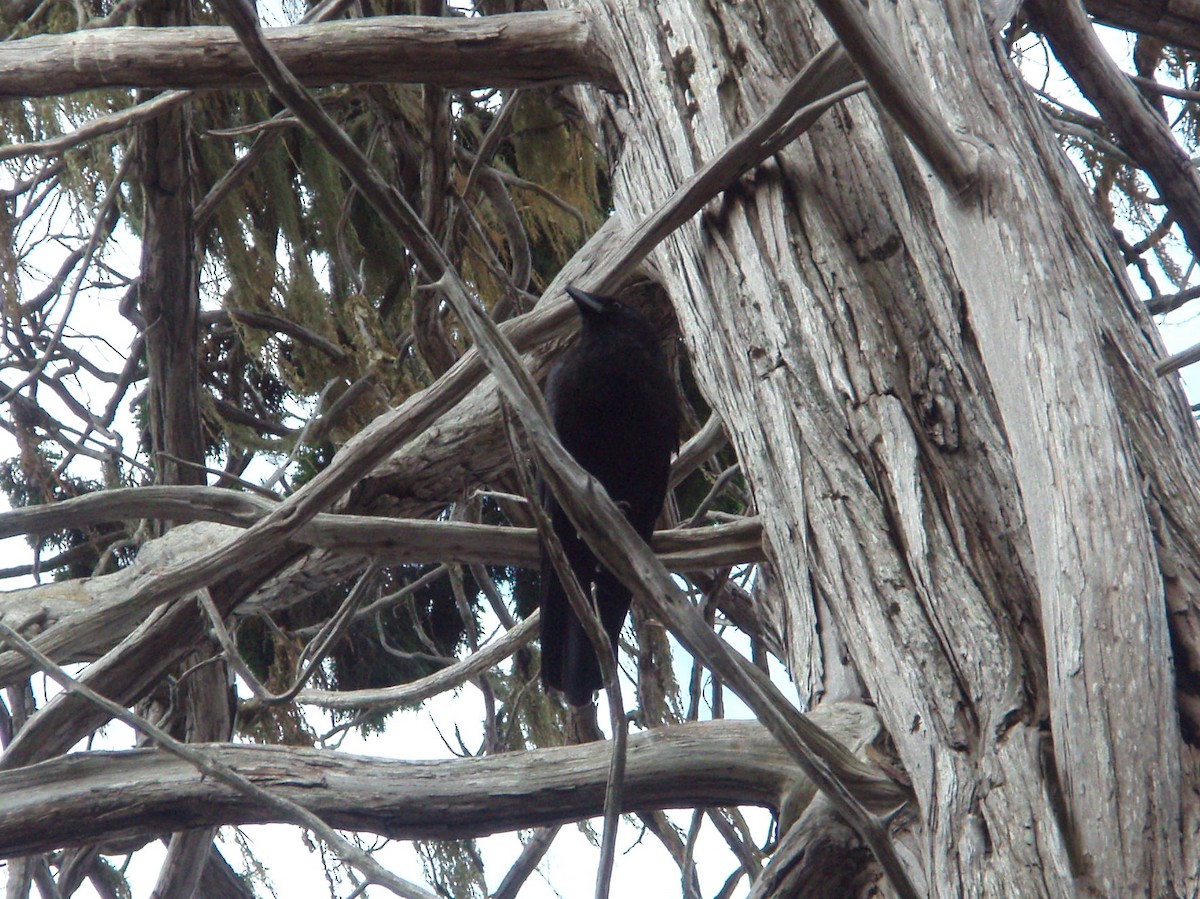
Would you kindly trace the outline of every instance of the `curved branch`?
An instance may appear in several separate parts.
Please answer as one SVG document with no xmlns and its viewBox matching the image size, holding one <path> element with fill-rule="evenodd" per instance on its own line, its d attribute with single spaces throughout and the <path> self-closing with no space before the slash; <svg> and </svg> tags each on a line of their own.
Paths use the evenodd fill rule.
<svg viewBox="0 0 1200 899">
<path fill-rule="evenodd" d="M 1200 51 L 1200 9 L 1194 3 L 1172 2 L 1148 2 L 1144 0 L 1086 0 L 1087 10 L 1097 21 L 1127 31 L 1131 31 L 1158 37 L 1169 43 Z"/>
<path fill-rule="evenodd" d="M 417 703 L 454 688 L 492 667 L 532 640 L 540 622 L 540 610 L 536 610 L 532 615 L 503 635 L 456 663 L 410 683 L 372 689 L 339 691 L 308 689 L 301 691 L 297 699 L 299 703 L 334 709 L 354 709 L 388 707 Z"/>
<path fill-rule="evenodd" d="M 370 553 L 390 564 L 433 562 L 535 564 L 539 558 L 535 529 L 484 525 L 467 522 L 400 519 L 319 513 L 293 536 L 299 543 L 351 553 Z M 106 522 L 145 518 L 183 523 L 203 521 L 248 528 L 279 507 L 266 499 L 221 488 L 190 486 L 109 489 L 53 504 L 38 505 L 0 513 L 0 539 L 24 535 L 41 535 Z M 691 571 L 764 560 L 758 517 L 710 527 L 656 531 L 651 546 L 674 571 Z"/>
<path fill-rule="evenodd" d="M 304 748 L 195 744 L 191 747 L 269 791 L 303 806 L 336 828 L 376 833 L 398 839 L 462 838 L 581 820 L 601 813 L 610 747 L 600 742 L 562 748 L 506 753 L 487 757 L 431 761 L 393 761 Z M 0 858 L 118 837 L 151 836 L 164 830 L 279 821 L 279 813 L 200 773 L 188 763 L 158 750 L 138 750 L 112 753 L 79 753 L 0 774 Z M 767 731 L 754 721 L 714 721 L 661 728 L 629 738 L 625 801 L 626 811 L 741 804 L 774 807 L 784 791 L 802 783 L 811 800 L 812 788 Z M 872 739 L 879 727 L 875 712 L 863 705 L 831 704 L 815 713 L 821 724 L 856 749 Z"/>
<path fill-rule="evenodd" d="M 246 527 L 265 517 L 272 504 L 257 498 L 213 488 L 156 487 L 111 491 L 52 506 L 33 507 L 0 515 L 0 534 L 46 533 L 66 523 L 159 516 L 177 521 L 194 520 L 143 546 L 136 564 L 113 574 L 82 580 L 74 580 L 0 593 L 0 614 L 12 621 L 33 620 L 42 633 L 36 642 L 41 650 L 59 662 L 90 660 L 108 652 L 143 622 L 147 611 L 141 598 L 148 585 L 173 583 L 166 571 L 185 572 L 191 562 L 230 540 L 237 533 L 217 522 Z M 375 555 L 385 564 L 436 561 L 466 563 L 507 561 L 532 566 L 539 557 L 534 529 L 492 527 L 461 522 L 398 521 L 368 517 L 321 514 L 295 534 L 297 540 L 351 555 Z M 748 519 L 735 524 L 689 530 L 661 531 L 653 543 L 666 566 L 677 571 L 698 570 L 763 559 L 759 519 Z M 0 654 L 0 687 L 29 675 L 30 665 L 16 653 Z M 19 528 L 3 527 L 15 517 L 25 520 Z M 104 497 L 114 500 L 105 510 Z"/>
</svg>

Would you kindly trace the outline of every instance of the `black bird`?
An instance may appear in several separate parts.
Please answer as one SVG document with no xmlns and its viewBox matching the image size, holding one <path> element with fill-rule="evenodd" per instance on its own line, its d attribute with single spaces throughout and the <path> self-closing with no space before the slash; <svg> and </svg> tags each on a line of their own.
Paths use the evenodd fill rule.
<svg viewBox="0 0 1200 899">
<path fill-rule="evenodd" d="M 648 541 L 665 500 L 671 456 L 677 448 L 681 414 L 676 391 L 656 332 L 640 313 L 615 299 L 566 288 L 582 314 L 581 337 L 554 365 L 545 384 L 545 398 L 559 439 L 580 465 L 601 483 L 641 537 Z M 561 690 L 572 706 L 586 705 L 603 683 L 599 661 L 543 548 L 540 587 L 542 670 L 544 687 Z M 573 571 L 588 596 L 594 583 L 600 618 L 615 651 L 632 594 L 599 563 L 544 485 L 541 498 Z"/>
</svg>

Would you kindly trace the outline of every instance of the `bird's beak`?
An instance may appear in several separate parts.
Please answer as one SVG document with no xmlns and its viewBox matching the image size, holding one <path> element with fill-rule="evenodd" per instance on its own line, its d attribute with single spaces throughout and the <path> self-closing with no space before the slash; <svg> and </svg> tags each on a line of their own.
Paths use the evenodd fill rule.
<svg viewBox="0 0 1200 899">
<path fill-rule="evenodd" d="M 605 304 L 602 299 L 594 295 L 572 287 L 565 287 L 566 292 L 576 303 L 582 312 L 601 313 L 605 308 Z"/>
</svg>

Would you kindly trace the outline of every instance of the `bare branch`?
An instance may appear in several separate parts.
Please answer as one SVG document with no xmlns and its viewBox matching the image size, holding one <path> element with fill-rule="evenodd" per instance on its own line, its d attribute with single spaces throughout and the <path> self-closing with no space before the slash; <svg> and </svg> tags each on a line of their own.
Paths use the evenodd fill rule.
<svg viewBox="0 0 1200 899">
<path fill-rule="evenodd" d="M 979 174 L 979 149 L 953 132 L 931 99 L 930 85 L 921 83 L 921 77 L 904 64 L 901 48 L 885 42 L 871 14 L 875 11 L 853 0 L 815 0 L 818 6 L 875 95 L 942 178 L 956 191 L 964 191 L 975 183 Z"/>
<path fill-rule="evenodd" d="M 209 778 L 236 792 L 242 798 L 268 809 L 281 820 L 308 828 L 330 844 L 342 859 L 360 870 L 370 882 L 386 886 L 399 896 L 409 899 L 434 899 L 433 894 L 388 872 L 369 854 L 339 834 L 306 806 L 257 785 L 209 753 L 176 740 L 158 727 L 97 693 L 73 678 L 40 653 L 4 622 L 0 620 L 0 636 L 65 689 L 80 696 L 150 738 L 161 748 L 194 769 L 194 774 Z"/>
<path fill-rule="evenodd" d="M 604 742 L 503 754 L 485 757 L 423 762 L 371 758 L 304 748 L 193 744 L 200 753 L 281 798 L 298 801 L 336 828 L 377 833 L 398 839 L 467 837 L 568 822 L 594 816 L 602 809 L 610 747 Z M 117 835 L 152 835 L 165 819 L 178 828 L 290 820 L 281 811 L 198 772 L 189 764 L 157 750 L 76 754 L 26 769 L 0 773 L 0 856 L 15 856 Z M 716 721 L 661 728 L 629 738 L 625 809 L 634 810 L 736 804 L 775 807 L 784 791 L 806 779 L 762 726 L 750 721 Z M 863 705 L 831 704 L 814 712 L 814 719 L 856 749 L 874 737 L 879 727 L 876 713 Z"/>
<path fill-rule="evenodd" d="M 541 861 L 560 829 L 555 827 L 540 828 L 526 844 L 520 856 L 493 893 L 490 899 L 516 899 L 525 882 Z"/>
<path fill-rule="evenodd" d="M 197 554 L 215 550 L 223 540 L 236 539 L 236 533 L 215 522 L 244 526 L 271 507 L 263 499 L 212 488 L 153 488 L 109 491 L 72 500 L 90 511 L 103 505 L 105 496 L 117 501 L 115 507 L 96 520 L 158 516 L 179 521 L 200 518 L 214 522 L 184 525 L 142 547 L 135 566 L 110 575 L 43 585 L 0 593 L 0 612 L 21 620 L 36 616 L 44 633 L 37 641 L 47 654 L 62 662 L 87 660 L 107 652 L 132 632 L 144 618 L 143 590 L 155 585 L 168 586 L 163 570 L 184 569 Z M 301 529 L 295 539 L 353 556 L 376 555 L 386 564 L 421 562 L 494 563 L 500 560 L 533 567 L 539 557 L 534 529 L 502 528 L 458 522 L 405 521 L 353 516 L 322 515 Z M 700 570 L 763 559 L 759 519 L 748 519 L 741 523 L 683 531 L 659 531 L 653 545 L 664 553 L 663 562 L 673 570 Z M 60 507 L 44 505 L 2 514 L 0 520 L 32 513 L 37 525 L 2 533 L 48 533 L 68 525 L 71 517 L 44 514 Z M 0 654 L 0 685 L 8 685 L 29 674 L 28 664 L 10 652 Z"/>
<path fill-rule="evenodd" d="M 429 562 L 536 564 L 539 559 L 534 529 L 494 526 L 463 522 L 394 519 L 321 513 L 292 535 L 300 543 L 358 554 L 377 554 L 390 564 Z M 117 488 L 52 504 L 31 506 L 0 513 L 0 539 L 23 535 L 45 535 L 99 523 L 143 518 L 184 522 L 209 521 L 248 529 L 278 509 L 279 505 L 259 496 L 214 487 L 176 486 L 170 487 Z M 749 517 L 736 522 L 702 528 L 657 531 L 651 544 L 671 570 L 690 571 L 763 560 L 759 519 Z"/>
<path fill-rule="evenodd" d="M 62 152 L 98 137 L 151 120 L 180 104 L 191 95 L 185 91 L 167 91 L 147 101 L 93 120 L 68 133 L 41 141 L 0 146 L 0 160 L 35 154 L 48 155 Z"/>
<path fill-rule="evenodd" d="M 1174 138 L 1169 125 L 1114 62 L 1096 34 L 1078 0 L 1063 2 L 1038 0 L 1030 5 L 1035 24 L 1046 36 L 1056 56 L 1090 102 L 1096 107 L 1124 150 L 1146 171 L 1175 216 L 1191 251 L 1200 256 L 1200 176 L 1192 166 L 1186 153 Z"/>
<path fill-rule="evenodd" d="M 591 41 L 591 29 L 585 17 L 569 10 L 464 18 L 385 16 L 271 29 L 266 32 L 269 43 L 302 82 L 313 87 L 341 83 L 415 82 L 451 87 L 511 87 L 591 82 L 612 88 L 614 79 Z M 120 88 L 232 89 L 263 86 L 261 80 L 231 28 L 195 26 L 151 28 L 128 27 L 37 36 L 0 44 L 0 99 L 51 96 L 105 87 Z"/>
<path fill-rule="evenodd" d="M 540 611 L 536 611 L 525 620 L 476 652 L 447 667 L 414 682 L 381 688 L 350 691 L 331 691 L 311 689 L 301 691 L 296 701 L 301 703 L 325 708 L 344 710 L 393 707 L 417 703 L 457 687 L 487 670 L 510 656 L 533 639 L 540 619 Z"/>
<path fill-rule="evenodd" d="M 727 444 L 728 438 L 724 430 L 724 425 L 719 415 L 713 412 L 700 430 L 682 446 L 672 463 L 668 486 L 673 489 L 690 474 Z"/>
</svg>

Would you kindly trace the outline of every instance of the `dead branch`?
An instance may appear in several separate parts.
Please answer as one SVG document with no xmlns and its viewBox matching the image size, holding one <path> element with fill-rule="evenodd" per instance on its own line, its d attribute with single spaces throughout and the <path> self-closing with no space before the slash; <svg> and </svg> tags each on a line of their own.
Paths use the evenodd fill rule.
<svg viewBox="0 0 1200 899">
<path fill-rule="evenodd" d="M 296 747 L 195 744 L 195 749 L 277 796 L 299 802 L 334 827 L 404 839 L 460 838 L 568 822 L 599 815 L 603 801 L 611 747 L 603 743 L 440 761 L 395 761 Z M 186 762 L 154 749 L 107 753 L 78 753 L 0 775 L 0 856 L 9 857 L 97 840 L 206 826 L 284 821 L 278 812 L 201 773 Z M 751 721 L 715 721 L 667 727 L 631 736 L 628 744 L 625 805 L 626 811 L 736 804 L 775 807 L 785 789 L 804 778 L 763 726 Z M 871 708 L 850 704 L 831 704 L 813 713 L 816 720 L 850 746 L 858 749 L 876 735 L 879 721 Z"/>
<path fill-rule="evenodd" d="M 339 83 L 421 82 L 450 88 L 535 86 L 587 82 L 613 87 L 614 79 L 591 41 L 591 28 L 585 17 L 571 10 L 464 18 L 432 18 L 416 16 L 384 16 L 270 29 L 265 32 L 271 46 L 306 85 L 321 86 Z M 194 26 L 151 28 L 126 27 L 30 37 L 0 44 L 0 99 L 52 96 L 99 88 L 214 89 L 261 87 L 262 82 L 231 28 Z"/>
</svg>

